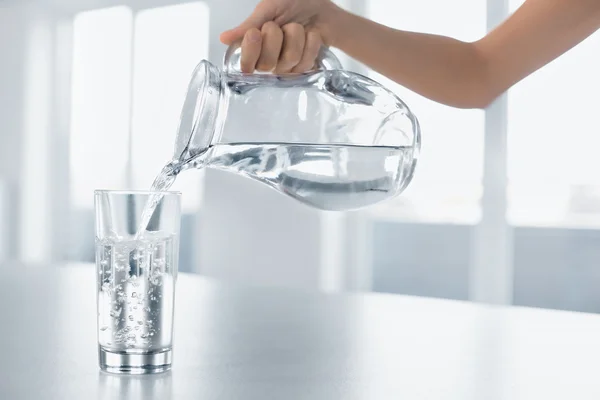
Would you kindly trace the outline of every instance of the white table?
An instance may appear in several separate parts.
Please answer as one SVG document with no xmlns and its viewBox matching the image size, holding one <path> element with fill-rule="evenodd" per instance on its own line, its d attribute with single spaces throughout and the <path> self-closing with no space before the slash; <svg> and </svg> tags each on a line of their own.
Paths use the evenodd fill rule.
<svg viewBox="0 0 600 400">
<path fill-rule="evenodd" d="M 154 376 L 115 376 L 100 372 L 97 365 L 95 310 L 95 273 L 92 267 L 61 267 L 12 265 L 0 267 L 0 341 L 3 353 L 0 358 L 0 399 L 86 400 L 91 399 L 245 399 L 376 400 L 380 399 L 511 400 L 600 399 L 600 316 L 520 308 L 498 308 L 451 301 L 389 295 L 334 295 L 232 286 L 185 274 L 179 275 L 176 310 L 174 364 L 171 372 Z"/>
</svg>

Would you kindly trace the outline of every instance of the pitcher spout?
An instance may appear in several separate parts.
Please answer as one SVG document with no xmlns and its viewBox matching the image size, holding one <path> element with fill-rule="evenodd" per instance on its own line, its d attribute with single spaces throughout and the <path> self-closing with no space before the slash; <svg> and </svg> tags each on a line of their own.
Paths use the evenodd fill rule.
<svg viewBox="0 0 600 400">
<path fill-rule="evenodd" d="M 213 141 L 218 134 L 224 118 L 219 112 L 227 107 L 223 104 L 226 100 L 226 95 L 222 85 L 222 75 L 218 68 L 204 59 L 197 66 L 192 75 L 181 113 L 173 156 L 173 160 L 182 165 L 188 165 L 191 161 L 207 151 Z"/>
</svg>

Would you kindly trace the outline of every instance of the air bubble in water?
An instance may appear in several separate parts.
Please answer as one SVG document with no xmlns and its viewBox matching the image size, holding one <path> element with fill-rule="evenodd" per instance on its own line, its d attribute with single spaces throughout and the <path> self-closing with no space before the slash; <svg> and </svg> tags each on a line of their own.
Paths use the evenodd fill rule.
<svg viewBox="0 0 600 400">
<path fill-rule="evenodd" d="M 137 293 L 136 292 L 132 292 L 131 296 L 134 298 L 137 297 Z"/>
<path fill-rule="evenodd" d="M 149 334 L 148 336 L 148 333 L 143 333 L 139 336 L 144 339 L 148 338 Z"/>
<path fill-rule="evenodd" d="M 114 318 L 119 316 L 121 312 L 121 311 L 120 307 L 119 309 L 113 310 L 110 312 L 111 317 L 113 317 Z"/>
<path fill-rule="evenodd" d="M 99 329 L 102 331 L 104 331 L 108 329 L 108 326 L 103 326 Z"/>
<path fill-rule="evenodd" d="M 137 321 L 138 325 L 143 325 L 143 321 L 139 320 Z"/>
<path fill-rule="evenodd" d="M 130 321 L 133 321 L 134 320 L 134 316 L 133 315 L 129 315 L 128 317 Z"/>
</svg>

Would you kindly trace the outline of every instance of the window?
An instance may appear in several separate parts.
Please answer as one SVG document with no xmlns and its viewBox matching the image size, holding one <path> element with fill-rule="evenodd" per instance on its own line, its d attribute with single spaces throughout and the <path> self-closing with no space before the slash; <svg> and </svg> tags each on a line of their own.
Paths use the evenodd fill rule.
<svg viewBox="0 0 600 400">
<path fill-rule="evenodd" d="M 149 190 L 154 178 L 171 158 L 180 111 L 191 74 L 197 63 L 208 56 L 208 7 L 199 1 L 134 11 L 126 6 L 97 9 L 80 13 L 75 16 L 73 26 L 73 58 L 71 88 L 72 96 L 70 150 L 71 224 L 69 228 L 69 240 L 65 253 L 68 260 L 93 261 L 93 191 L 98 188 Z M 172 189 L 182 191 L 182 239 L 180 243 L 180 259 L 182 264 L 191 269 L 195 264 L 195 215 L 201 201 L 202 173 L 189 173 L 180 175 Z"/>
<path fill-rule="evenodd" d="M 600 32 L 597 32 L 567 53 L 530 76 L 508 91 L 508 132 L 509 222 L 517 227 L 514 231 L 514 304 L 528 306 L 600 313 L 600 303 L 597 290 L 599 279 L 597 264 L 599 258 L 600 222 L 600 160 L 597 156 L 597 138 L 600 133 L 600 122 L 597 117 L 600 101 L 597 94 L 600 89 L 600 52 Z M 524 1 L 512 0 L 509 8 L 513 13 Z"/>
<path fill-rule="evenodd" d="M 595 155 L 595 139 L 600 130 L 597 117 L 600 61 L 600 32 L 577 47 L 512 88 L 508 94 L 508 111 L 504 108 L 506 97 L 488 111 L 455 109 L 432 102 L 373 72 L 368 75 L 397 92 L 416 114 L 423 128 L 423 145 L 415 179 L 402 196 L 359 215 L 375 215 L 377 219 L 371 232 L 347 241 L 357 248 L 368 242 L 373 247 L 343 255 L 353 261 L 352 254 L 371 254 L 373 289 L 408 294 L 467 299 L 500 281 L 501 290 L 489 297 L 494 302 L 598 312 L 600 308 L 597 292 L 600 229 L 571 229 L 575 227 L 597 228 L 600 224 L 600 160 Z M 141 2 L 125 1 L 122 6 L 83 12 L 75 17 L 73 29 L 73 67 L 72 94 L 70 154 L 71 203 L 74 213 L 71 236 L 75 243 L 67 245 L 70 259 L 93 261 L 93 190 L 101 187 L 146 189 L 171 154 L 179 112 L 190 73 L 198 61 L 208 56 L 209 9 L 204 3 L 158 0 L 164 7 L 138 10 L 127 5 L 145 5 Z M 524 0 L 398 0 L 337 0 L 341 5 L 386 25 L 400 29 L 441 34 L 471 42 L 485 35 L 488 21 L 504 19 L 508 2 L 513 12 Z M 479 202 L 482 194 L 484 113 L 508 125 L 508 149 L 485 149 L 493 173 L 508 159 L 509 207 L 505 211 L 503 202 Z M 180 266 L 195 266 L 199 247 L 194 218 L 200 202 L 201 173 L 182 174 L 174 189 L 185 191 Z M 230 13 L 214 13 L 211 41 L 216 45 L 218 31 L 236 23 L 238 18 Z M 484 184 L 501 198 L 505 190 L 502 174 L 489 173 Z M 260 240 L 241 235 L 231 240 L 253 249 Z M 269 268 L 260 265 L 251 273 L 272 283 Z M 232 0 L 224 6 L 250 6 L 254 0 Z M 358 230 L 356 221 L 348 220 L 346 231 Z M 250 276 L 230 270 L 222 277 Z M 35 193 L 26 193 L 26 201 L 36 201 Z M 217 224 L 225 219 L 215 218 L 204 225 Z M 343 57 L 343 65 L 360 66 Z M 478 218 L 482 210 L 495 218 Z M 207 257 L 207 265 L 222 265 Z M 316 226 L 308 224 L 306 232 L 312 233 Z M 508 228 L 505 214 L 516 229 Z M 46 209 L 55 211 L 51 202 Z"/>
<path fill-rule="evenodd" d="M 93 190 L 99 188 L 117 189 L 122 188 L 148 190 L 154 177 L 171 157 L 180 110 L 191 73 L 198 62 L 208 55 L 208 9 L 204 3 L 194 2 L 144 10 L 133 15 L 130 8 L 123 6 L 85 12 L 76 16 L 74 23 L 73 78 L 72 85 L 73 97 L 71 139 L 71 175 L 72 199 L 74 207 L 91 209 L 93 205 Z M 185 190 L 183 201 L 184 212 L 193 212 L 199 206 L 201 179 L 199 174 L 188 173 L 179 177 L 172 190 Z"/>
<path fill-rule="evenodd" d="M 123 6 L 81 13 L 74 19 L 71 131 L 70 155 L 71 197 L 74 206 L 80 208 L 93 208 L 93 190 L 101 188 L 121 189 L 125 187 L 128 158 L 129 117 L 130 101 L 130 88 L 132 13 L 129 8 Z"/>
<path fill-rule="evenodd" d="M 597 94 L 600 90 L 600 32 L 599 31 L 566 54 L 530 76 L 509 91 L 509 116 L 508 127 L 510 199 L 509 220 L 515 225 L 543 226 L 600 227 L 600 162 L 596 145 L 600 131 L 600 121 L 597 116 L 600 103 Z M 511 11 L 515 11 L 524 1 L 514 0 L 510 2 Z"/>
<path fill-rule="evenodd" d="M 393 215 L 420 221 L 434 221 L 456 223 L 475 223 L 479 217 L 479 200 L 481 193 L 483 150 L 484 111 L 479 110 L 462 110 L 449 107 L 428 100 L 376 73 L 371 73 L 371 77 L 393 90 L 404 100 L 419 119 L 423 133 L 422 150 L 414 180 L 404 193 L 394 201 L 378 209 L 388 218 Z M 369 0 L 368 5 L 368 16 L 378 22 L 391 27 L 411 31 L 441 34 L 467 41 L 477 40 L 486 33 L 486 2 L 479 0 L 461 0 L 452 2 L 433 0 L 390 2 L 386 0 Z"/>
<path fill-rule="evenodd" d="M 207 58 L 208 52 L 208 9 L 204 3 L 191 3 L 146 10 L 137 14 L 135 21 L 135 38 L 133 84 L 132 147 L 133 187 L 147 190 L 155 177 L 167 161 L 172 157 L 177 125 L 187 86 L 193 70 L 200 60 Z M 191 173 L 180 174 L 172 190 L 180 190 L 186 194 L 182 198 L 184 210 L 190 212 L 195 211 L 199 204 L 201 179 L 199 173 Z"/>
</svg>

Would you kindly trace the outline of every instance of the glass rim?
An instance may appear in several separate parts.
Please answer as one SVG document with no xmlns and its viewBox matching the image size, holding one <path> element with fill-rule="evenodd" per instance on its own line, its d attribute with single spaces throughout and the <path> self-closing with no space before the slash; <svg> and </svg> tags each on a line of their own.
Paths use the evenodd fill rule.
<svg viewBox="0 0 600 400">
<path fill-rule="evenodd" d="M 116 190 L 98 189 L 93 191 L 95 195 L 108 194 L 134 195 L 144 195 L 161 194 L 164 196 L 181 196 L 182 193 L 179 191 L 163 191 L 141 190 Z"/>
</svg>

